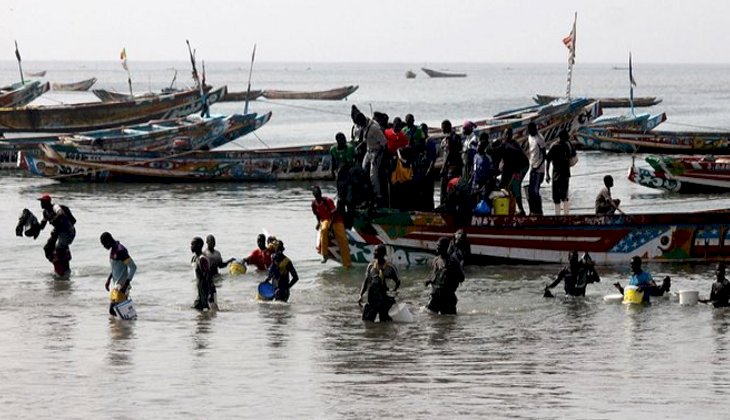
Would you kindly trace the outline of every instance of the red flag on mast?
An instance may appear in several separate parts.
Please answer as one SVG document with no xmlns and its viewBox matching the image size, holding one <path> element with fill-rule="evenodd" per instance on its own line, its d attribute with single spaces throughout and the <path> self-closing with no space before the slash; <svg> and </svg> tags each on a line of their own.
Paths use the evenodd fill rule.
<svg viewBox="0 0 730 420">
<path fill-rule="evenodd" d="M 576 27 L 577 13 L 576 13 L 572 29 L 569 35 L 562 39 L 564 44 L 569 50 L 570 54 L 569 59 L 570 64 L 574 64 L 575 60 L 576 35 Z"/>
</svg>

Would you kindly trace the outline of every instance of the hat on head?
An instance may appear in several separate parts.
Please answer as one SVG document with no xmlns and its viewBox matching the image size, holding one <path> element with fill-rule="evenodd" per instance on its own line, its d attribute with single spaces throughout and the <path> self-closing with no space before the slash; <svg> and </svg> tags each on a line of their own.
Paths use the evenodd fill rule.
<svg viewBox="0 0 730 420">
<path fill-rule="evenodd" d="M 474 122 L 467 120 L 468 121 L 464 121 L 463 126 L 462 124 L 463 129 L 472 129 L 472 130 L 476 128 L 476 124 Z"/>
<path fill-rule="evenodd" d="M 48 194 L 43 194 L 42 196 L 37 199 L 40 201 L 45 201 L 50 202 L 51 200 L 51 196 Z"/>
</svg>

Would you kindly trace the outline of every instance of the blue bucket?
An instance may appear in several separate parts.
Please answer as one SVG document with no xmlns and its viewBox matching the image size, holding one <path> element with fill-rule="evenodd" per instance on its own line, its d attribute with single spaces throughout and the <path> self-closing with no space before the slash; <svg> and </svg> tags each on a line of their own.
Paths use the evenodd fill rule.
<svg viewBox="0 0 730 420">
<path fill-rule="evenodd" d="M 273 284 L 269 282 L 263 282 L 258 285 L 258 294 L 261 299 L 267 300 L 271 300 L 274 298 L 275 290 Z"/>
</svg>

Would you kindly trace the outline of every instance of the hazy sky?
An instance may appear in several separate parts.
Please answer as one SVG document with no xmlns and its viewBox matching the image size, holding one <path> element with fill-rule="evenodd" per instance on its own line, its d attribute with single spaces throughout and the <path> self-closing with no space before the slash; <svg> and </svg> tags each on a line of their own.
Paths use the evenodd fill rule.
<svg viewBox="0 0 730 420">
<path fill-rule="evenodd" d="M 566 50 L 560 40 L 570 32 L 574 12 L 578 12 L 577 60 L 584 62 L 624 62 L 630 49 L 637 62 L 669 62 L 730 63 L 730 2 L 722 0 L 432 0 L 256 0 L 174 0 L 2 0 L 0 14 L 0 60 L 13 60 L 13 40 L 18 39 L 24 60 L 115 60 L 124 45 L 130 60 L 187 60 L 185 39 L 190 39 L 200 58 L 210 61 L 248 61 L 254 43 L 258 44 L 257 61 L 466 62 L 565 62 Z"/>
</svg>

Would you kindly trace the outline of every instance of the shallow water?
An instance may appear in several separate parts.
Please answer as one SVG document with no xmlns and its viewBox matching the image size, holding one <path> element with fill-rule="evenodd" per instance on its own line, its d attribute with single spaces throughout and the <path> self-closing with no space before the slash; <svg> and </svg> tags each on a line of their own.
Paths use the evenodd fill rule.
<svg viewBox="0 0 730 420">
<path fill-rule="evenodd" d="M 730 389 L 729 346 L 730 313 L 705 306 L 682 307 L 672 299 L 657 299 L 651 307 L 637 309 L 603 303 L 601 296 L 615 292 L 611 283 L 628 281 L 628 267 L 601 268 L 602 282 L 589 287 L 586 299 L 557 298 L 543 299 L 541 290 L 561 269 L 557 265 L 468 267 L 467 279 L 459 290 L 459 316 L 435 317 L 420 309 L 428 300 L 424 268 L 401 269 L 403 284 L 397 299 L 409 303 L 415 323 L 363 325 L 356 302 L 364 267 L 345 270 L 333 263 L 320 264 L 314 251 L 315 233 L 308 184 L 90 185 L 59 184 L 14 173 L 0 174 L 0 221 L 0 249 L 6 257 L 0 265 L 0 402 L 7 413 L 28 418 L 493 418 L 726 418 Z M 315 65 L 262 65 L 262 87 L 315 89 L 355 83 L 362 85 L 349 102 L 288 104 L 313 107 L 317 111 L 259 102 L 254 110 L 275 110 L 272 122 L 257 134 L 269 145 L 327 141 L 338 131 L 349 131 L 349 107 L 352 102 L 367 110 L 369 101 L 394 116 L 412 112 L 430 123 L 447 116 L 457 121 L 528 103 L 532 92 L 561 92 L 562 66 L 522 66 L 472 65 L 464 82 L 415 79 L 423 89 L 412 90 L 402 73 L 409 67 L 393 65 L 339 65 L 323 70 Z M 260 304 L 253 299 L 260 273 L 221 278 L 218 290 L 221 311 L 204 315 L 190 309 L 196 293 L 190 267 L 189 239 L 214 233 L 224 258 L 246 255 L 263 229 L 282 238 L 302 280 L 293 289 L 290 304 Z M 721 194 L 692 197 L 670 196 L 625 182 L 631 157 L 582 152 L 570 189 L 575 212 L 589 212 L 605 173 L 615 177 L 614 197 L 621 198 L 626 212 L 670 211 L 729 207 L 730 197 Z M 654 66 L 644 94 L 663 96 L 670 118 L 698 125 L 729 126 L 723 90 L 730 71 L 716 67 Z M 35 240 L 14 237 L 13 226 L 23 206 L 40 213 L 35 197 L 48 192 L 72 209 L 78 221 L 70 281 L 54 281 L 41 248 L 49 232 Z M 104 282 L 109 270 L 106 252 L 97 239 L 106 229 L 125 244 L 139 267 L 132 293 L 140 319 L 128 323 L 108 319 Z M 672 290 L 695 289 L 706 298 L 712 281 L 712 266 L 649 265 L 655 279 L 672 276 Z M 581 90 L 621 96 L 624 83 L 608 84 L 618 73 L 595 65 L 579 78 Z M 123 88 L 124 75 L 109 63 L 100 63 L 102 82 Z M 85 72 L 69 63 L 56 64 L 66 81 L 85 78 Z M 243 80 L 232 63 L 220 78 Z M 159 85 L 164 85 L 169 65 L 158 64 Z M 224 104 L 213 110 L 231 113 L 238 105 Z M 549 187 L 544 187 L 545 208 L 550 212 Z M 56 93 L 48 98 L 88 97 Z M 323 185 L 325 195 L 334 195 L 333 185 Z M 254 137 L 238 141 L 258 143 Z"/>
</svg>

